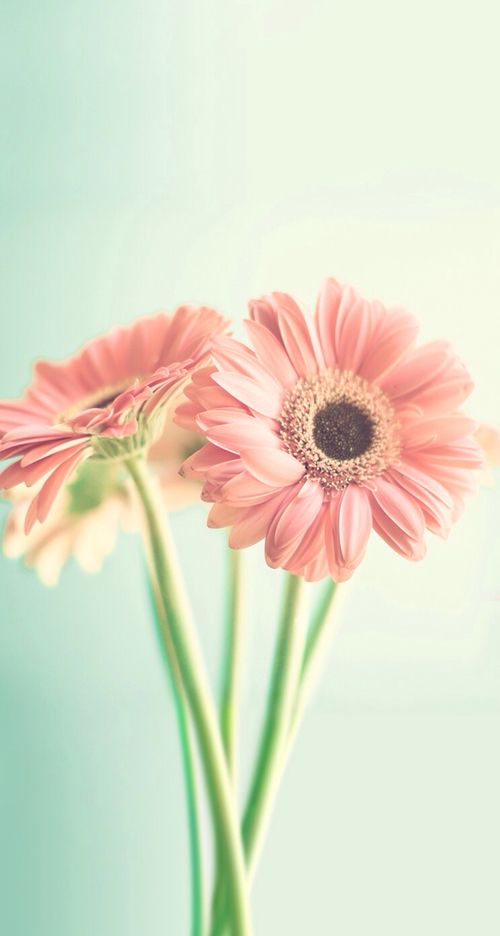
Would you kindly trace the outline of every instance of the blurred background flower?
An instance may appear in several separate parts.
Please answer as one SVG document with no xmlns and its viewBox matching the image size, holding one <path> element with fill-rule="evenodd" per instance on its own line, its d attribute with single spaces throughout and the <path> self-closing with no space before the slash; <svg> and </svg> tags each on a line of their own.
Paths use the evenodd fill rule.
<svg viewBox="0 0 500 936">
<path fill-rule="evenodd" d="M 41 581 L 46 585 L 56 585 L 65 562 L 73 556 L 85 572 L 99 572 L 104 560 L 113 550 L 120 532 L 136 531 L 140 525 L 140 513 L 137 509 L 135 490 L 119 462 L 87 460 L 77 470 L 74 477 L 62 493 L 45 523 L 32 527 L 29 533 L 25 533 L 25 517 L 34 492 L 20 486 L 5 493 L 12 506 L 6 518 L 3 540 L 3 548 L 6 555 L 14 559 L 22 557 L 26 565 L 35 569 Z M 195 450 L 201 441 L 194 433 L 181 429 L 167 415 L 162 433 L 148 451 L 148 463 L 160 489 L 165 509 L 169 511 L 181 509 L 200 495 L 200 485 L 195 479 L 184 479 L 179 474 L 180 467 L 185 458 Z"/>
</svg>

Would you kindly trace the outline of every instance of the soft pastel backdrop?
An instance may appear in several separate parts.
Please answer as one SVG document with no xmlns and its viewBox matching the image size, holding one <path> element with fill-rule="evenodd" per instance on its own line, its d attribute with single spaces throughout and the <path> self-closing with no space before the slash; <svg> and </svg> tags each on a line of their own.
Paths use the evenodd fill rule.
<svg viewBox="0 0 500 936">
<path fill-rule="evenodd" d="M 110 0 L 4 0 L 0 4 L 0 293 L 1 299 L 0 396 L 19 393 L 35 356 L 62 356 L 108 326 L 187 300 L 212 302 L 240 323 L 247 298 L 276 287 L 310 301 L 327 273 L 354 283 L 367 295 L 406 305 L 421 317 L 423 336 L 452 338 L 478 382 L 469 409 L 485 419 L 500 422 L 500 173 L 498 15 L 496 3 L 425 0 L 421 3 L 313 0 Z M 434 542 L 423 565 L 407 564 L 375 541 L 344 598 L 340 634 L 291 761 L 255 892 L 256 935 L 495 936 L 500 930 L 498 883 L 500 849 L 500 490 L 486 487 L 446 544 Z M 125 536 L 99 578 L 68 567 L 57 591 L 44 589 L 20 564 L 0 560 L 0 930 L 10 936 L 185 936 L 188 904 L 184 810 L 173 716 L 145 603 L 138 541 Z M 223 537 L 205 530 L 201 505 L 177 516 L 174 525 L 214 675 L 223 589 Z M 253 606 L 247 641 L 245 728 L 253 736 L 265 680 L 280 575 L 266 570 L 258 547 L 249 557 Z"/>
</svg>

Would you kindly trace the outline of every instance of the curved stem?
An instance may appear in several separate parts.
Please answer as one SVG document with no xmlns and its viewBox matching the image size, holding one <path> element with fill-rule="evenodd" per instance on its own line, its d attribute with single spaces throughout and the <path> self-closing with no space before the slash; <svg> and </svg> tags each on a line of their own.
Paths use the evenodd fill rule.
<svg viewBox="0 0 500 936">
<path fill-rule="evenodd" d="M 185 695 L 180 672 L 175 660 L 175 656 L 160 595 L 151 571 L 148 584 L 155 621 L 156 631 L 166 670 L 171 682 L 180 742 L 185 785 L 191 876 L 191 936 L 202 936 L 203 930 L 203 867 L 200 843 L 200 825 L 198 805 L 198 788 L 196 774 L 194 745 Z"/>
<path fill-rule="evenodd" d="M 221 686 L 220 719 L 222 737 L 229 771 L 232 781 L 235 798 L 237 789 L 237 716 L 239 699 L 241 668 L 241 652 L 243 619 L 242 551 L 227 548 L 228 566 L 225 614 L 225 626 Z M 217 919 L 224 901 L 224 884 L 225 876 L 224 855 L 219 846 L 217 850 L 215 879 L 212 902 L 212 921 Z"/>
<path fill-rule="evenodd" d="M 303 579 L 287 573 L 284 598 L 276 644 L 265 715 L 256 763 L 242 822 L 242 834 L 250 883 L 254 872 L 281 772 L 282 757 L 286 751 L 289 725 L 294 702 L 296 686 L 300 671 L 304 643 L 301 600 L 303 591 Z M 218 936 L 226 930 L 227 922 L 225 896 L 224 891 L 216 888 L 210 932 L 211 936 Z"/>
<path fill-rule="evenodd" d="M 289 720 L 286 729 L 286 737 L 279 762 L 276 768 L 280 778 L 283 772 L 297 733 L 318 665 L 323 655 L 333 630 L 329 627 L 334 601 L 338 594 L 338 584 L 331 580 L 326 585 L 313 614 L 304 647 L 294 691 Z M 227 920 L 224 914 L 225 907 L 219 903 L 218 912 L 212 925 L 211 936 L 218 936 L 226 931 Z M 249 867 L 250 885 L 256 869 L 258 856 L 254 851 L 254 846 L 250 844 L 246 847 L 247 865 Z M 258 816 L 256 840 L 261 842 L 265 834 L 269 812 Z M 286 612 L 284 608 L 282 626 L 285 619 Z"/>
<path fill-rule="evenodd" d="M 266 823 L 269 816 L 280 771 L 281 761 L 286 745 L 288 731 L 303 648 L 303 625 L 302 608 L 303 580 L 299 577 L 288 574 L 269 690 L 266 714 L 254 773 L 242 823 L 242 834 L 247 861 L 248 873 L 251 878 L 256 865 Z"/>
<path fill-rule="evenodd" d="M 225 853 L 227 890 L 234 936 L 251 936 L 251 927 L 245 865 L 234 800 L 214 706 L 198 643 L 190 619 L 166 525 L 160 521 L 164 513 L 161 503 L 156 504 L 156 492 L 151 483 L 147 469 L 140 456 L 125 462 L 134 482 L 142 505 L 156 578 L 164 607 L 173 646 L 197 735 L 217 840 Z"/>
<path fill-rule="evenodd" d="M 241 669 L 241 652 L 243 621 L 243 592 L 241 568 L 242 564 L 241 551 L 228 549 L 228 573 L 224 659 L 222 674 L 220 713 L 221 730 L 229 771 L 233 781 L 233 787 L 236 788 L 237 768 L 237 722 Z"/>
</svg>

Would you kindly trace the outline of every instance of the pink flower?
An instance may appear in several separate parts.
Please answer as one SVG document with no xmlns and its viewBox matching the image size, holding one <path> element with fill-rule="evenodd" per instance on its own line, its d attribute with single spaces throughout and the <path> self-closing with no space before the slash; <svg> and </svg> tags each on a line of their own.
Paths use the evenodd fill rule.
<svg viewBox="0 0 500 936">
<path fill-rule="evenodd" d="M 20 484 L 30 487 L 38 485 L 25 516 L 25 532 L 30 532 L 36 520 L 44 522 L 61 489 L 82 462 L 91 457 L 103 459 L 124 457 L 150 444 L 160 431 L 167 401 L 180 392 L 190 374 L 205 357 L 214 338 L 226 329 L 225 320 L 215 311 L 206 307 L 182 306 L 171 317 L 163 313 L 141 319 L 129 326 L 120 327 L 88 343 L 77 354 L 63 362 L 40 361 L 35 364 L 33 381 L 21 399 L 0 402 L 0 459 L 15 459 L 0 475 L 0 488 L 10 489 Z"/>
<path fill-rule="evenodd" d="M 40 579 L 45 585 L 52 586 L 57 584 L 63 566 L 70 557 L 74 557 L 81 567 L 88 572 L 99 572 L 105 557 L 112 552 L 120 529 L 131 529 L 133 518 L 127 483 L 119 483 L 118 479 L 102 499 L 96 498 L 96 503 L 89 503 L 86 509 L 75 510 L 70 484 L 63 489 L 44 525 L 36 524 L 27 535 L 24 528 L 26 516 L 31 501 L 21 486 L 6 494 L 12 501 L 12 507 L 7 517 L 3 538 L 3 547 L 5 555 L 13 559 L 22 558 L 27 566 L 35 569 Z M 86 460 L 77 470 L 75 479 L 88 484 L 87 468 L 96 462 Z M 100 473 L 100 479 L 103 483 L 108 471 L 103 466 Z"/>
<path fill-rule="evenodd" d="M 30 492 L 22 485 L 6 493 L 12 504 L 5 526 L 3 544 L 5 554 L 11 558 L 23 558 L 26 565 L 35 569 L 41 581 L 46 585 L 56 585 L 65 562 L 73 557 L 86 572 L 100 571 L 104 560 L 113 550 L 120 531 L 138 531 L 141 524 L 141 512 L 138 508 L 134 487 L 119 461 L 107 461 L 92 459 L 85 461 L 76 471 L 71 481 L 64 489 L 43 525 L 36 524 L 26 536 L 24 529 L 25 518 L 30 502 Z M 199 496 L 199 482 L 185 481 L 179 475 L 179 469 L 184 458 L 198 447 L 201 439 L 180 428 L 167 419 L 162 434 L 147 452 L 148 466 L 160 490 L 166 510 L 178 510 Z"/>
<path fill-rule="evenodd" d="M 264 537 L 267 563 L 316 581 L 329 574 L 337 581 L 348 579 L 363 557 L 372 528 L 398 553 L 410 559 L 423 558 L 425 528 L 444 537 L 462 510 L 464 497 L 474 491 L 483 456 L 471 436 L 476 424 L 457 409 L 473 388 L 468 372 L 444 340 L 416 347 L 417 324 L 413 316 L 401 309 L 386 310 L 379 302 L 368 302 L 351 289 L 329 278 L 322 289 L 312 318 L 289 296 L 278 292 L 250 303 L 250 320 L 246 324 L 254 352 L 232 338 L 219 339 L 213 355 L 216 366 L 198 371 L 185 391 L 188 401 L 176 410 L 179 423 L 203 431 L 209 442 L 185 462 L 184 474 L 204 478 L 203 498 L 214 503 L 209 516 L 210 526 L 231 526 L 229 543 L 235 548 L 247 547 Z"/>
</svg>

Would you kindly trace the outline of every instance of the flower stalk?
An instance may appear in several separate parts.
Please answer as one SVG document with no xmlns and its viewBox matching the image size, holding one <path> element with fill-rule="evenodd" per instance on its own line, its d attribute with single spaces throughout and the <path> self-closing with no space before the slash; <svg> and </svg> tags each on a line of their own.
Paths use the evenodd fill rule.
<svg viewBox="0 0 500 936">
<path fill-rule="evenodd" d="M 292 746 L 308 698 L 318 665 L 324 657 L 326 648 L 331 632 L 329 625 L 335 600 L 338 593 L 338 584 L 330 579 L 327 583 L 314 611 L 307 635 L 298 683 L 290 720 L 288 747 Z"/>
<path fill-rule="evenodd" d="M 240 690 L 243 609 L 242 556 L 240 552 L 227 548 L 227 589 L 223 659 L 221 685 L 220 716 L 221 732 L 229 771 L 233 786 L 235 801 L 237 793 L 237 720 Z M 219 846 L 216 857 L 216 870 L 212 904 L 212 919 L 217 921 L 225 898 L 225 860 L 223 852 Z"/>
<path fill-rule="evenodd" d="M 304 580 L 298 576 L 287 575 L 280 621 L 269 688 L 267 705 L 257 757 L 241 827 L 247 865 L 249 885 L 254 873 L 281 773 L 281 761 L 287 749 L 288 732 L 303 655 L 304 643 L 303 601 L 304 597 Z M 220 885 L 220 871 L 216 885 L 212 915 L 211 936 L 217 936 L 226 931 L 227 919 L 224 892 Z"/>
<path fill-rule="evenodd" d="M 225 856 L 228 902 L 233 936 L 251 936 L 252 931 L 249 907 L 245 863 L 233 795 L 215 710 L 204 666 L 180 582 L 175 560 L 161 506 L 156 504 L 156 495 L 143 460 L 138 457 L 125 462 L 136 487 L 144 512 L 147 540 L 171 638 L 171 643 L 183 682 L 197 736 L 213 820 L 216 839 Z"/>
<path fill-rule="evenodd" d="M 265 826 L 271 809 L 280 773 L 281 761 L 286 749 L 288 732 L 302 660 L 304 643 L 304 618 L 303 614 L 304 582 L 301 577 L 287 574 L 282 610 L 269 689 L 266 713 L 253 777 L 242 823 L 242 832 L 249 876 L 251 880 L 257 863 Z"/>
<path fill-rule="evenodd" d="M 185 788 L 188 828 L 191 880 L 191 936 L 203 936 L 204 920 L 203 885 L 203 867 L 199 807 L 199 794 L 197 781 L 194 743 L 187 702 L 180 672 L 177 664 L 162 600 L 151 569 L 148 582 L 157 635 L 165 666 L 171 685 L 180 743 Z"/>
<path fill-rule="evenodd" d="M 239 702 L 241 675 L 243 624 L 243 594 L 242 555 L 240 551 L 228 549 L 228 571 L 225 636 L 221 686 L 220 719 L 222 736 L 230 775 L 235 789 L 237 784 L 237 764 L 238 758 L 237 741 L 237 717 Z"/>
</svg>

